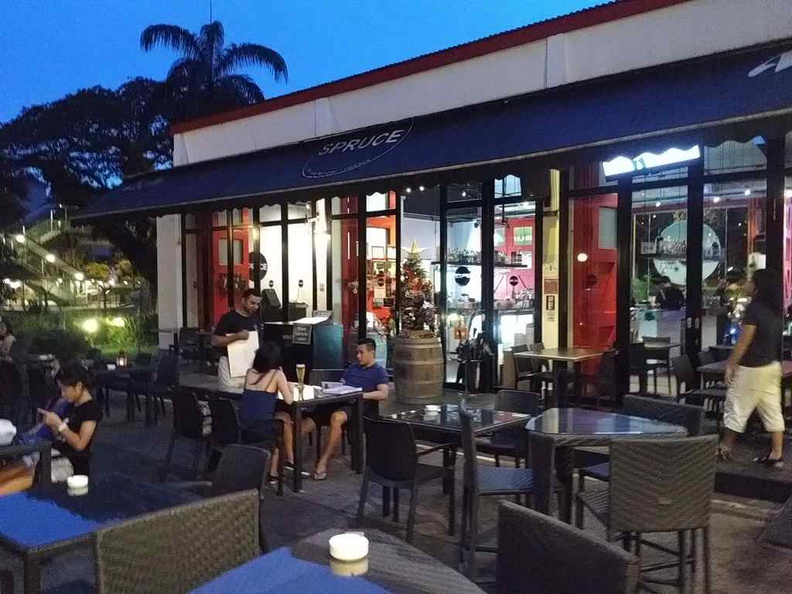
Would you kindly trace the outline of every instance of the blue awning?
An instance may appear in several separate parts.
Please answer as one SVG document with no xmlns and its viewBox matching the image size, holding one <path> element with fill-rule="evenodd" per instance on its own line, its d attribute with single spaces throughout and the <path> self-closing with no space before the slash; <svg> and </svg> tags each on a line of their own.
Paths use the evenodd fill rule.
<svg viewBox="0 0 792 594">
<path fill-rule="evenodd" d="M 142 213 L 153 214 L 266 203 L 292 193 L 315 192 L 325 187 L 327 196 L 339 188 L 356 188 L 378 181 L 429 175 L 454 169 L 483 166 L 592 147 L 616 147 L 622 142 L 690 132 L 704 140 L 708 131 L 729 125 L 792 116 L 792 40 L 783 45 L 727 54 L 654 68 L 612 78 L 368 128 L 344 134 L 148 174 L 130 180 L 93 202 L 79 214 L 82 219 Z"/>
</svg>

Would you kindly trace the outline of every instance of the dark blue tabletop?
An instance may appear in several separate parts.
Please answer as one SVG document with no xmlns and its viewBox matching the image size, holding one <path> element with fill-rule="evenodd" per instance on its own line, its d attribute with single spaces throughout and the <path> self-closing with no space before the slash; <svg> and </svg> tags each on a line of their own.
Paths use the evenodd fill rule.
<svg viewBox="0 0 792 594">
<path fill-rule="evenodd" d="M 627 435 L 674 435 L 684 436 L 688 433 L 685 428 L 681 426 L 660 422 L 655 420 L 607 412 L 576 408 L 551 408 L 527 422 L 526 427 L 528 431 L 552 435 L 565 436 L 608 435 L 612 436 Z"/>
<path fill-rule="evenodd" d="M 0 496 L 0 540 L 18 551 L 50 547 L 60 543 L 85 537 L 101 527 L 136 516 L 192 501 L 197 497 L 192 494 L 138 481 L 122 475 L 111 475 L 91 482 L 87 494 L 79 496 L 68 496 L 65 484 L 54 485 L 45 489 L 34 489 L 24 492 Z"/>
<path fill-rule="evenodd" d="M 400 539 L 376 530 L 366 530 L 365 535 L 369 540 L 369 554 L 365 562 L 364 572 L 358 577 L 343 577 L 337 574 L 349 565 L 331 561 L 328 551 L 328 540 L 342 530 L 332 529 L 308 537 L 287 548 L 283 548 L 253 560 L 220 576 L 194 590 L 194 594 L 287 594 L 291 593 L 302 594 L 317 592 L 324 594 L 349 594 L 390 592 L 404 594 L 483 594 L 481 589 L 455 570 Z"/>
</svg>

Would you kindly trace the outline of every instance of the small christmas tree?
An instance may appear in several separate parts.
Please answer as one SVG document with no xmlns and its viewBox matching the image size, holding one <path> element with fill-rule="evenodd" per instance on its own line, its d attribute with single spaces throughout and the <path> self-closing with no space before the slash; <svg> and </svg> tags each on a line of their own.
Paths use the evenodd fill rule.
<svg viewBox="0 0 792 594">
<path fill-rule="evenodd" d="M 419 336 L 435 336 L 435 315 L 433 303 L 433 290 L 432 285 L 423 266 L 420 258 L 422 250 L 414 241 L 402 265 L 402 282 L 400 300 L 401 322 L 402 332 L 408 335 Z"/>
</svg>

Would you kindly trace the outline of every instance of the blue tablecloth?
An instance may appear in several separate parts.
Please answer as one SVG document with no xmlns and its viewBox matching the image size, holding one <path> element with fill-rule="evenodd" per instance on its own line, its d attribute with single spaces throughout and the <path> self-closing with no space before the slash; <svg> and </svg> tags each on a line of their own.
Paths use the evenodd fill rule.
<svg viewBox="0 0 792 594">
<path fill-rule="evenodd" d="M 222 575 L 214 580 L 195 589 L 193 594 L 238 594 L 242 592 L 249 594 L 305 594 L 309 592 L 321 592 L 325 594 L 387 594 L 386 590 L 359 577 L 341 577 L 333 574 L 329 567 L 294 558 L 289 548 L 280 548 L 273 552 L 255 559 Z"/>
</svg>

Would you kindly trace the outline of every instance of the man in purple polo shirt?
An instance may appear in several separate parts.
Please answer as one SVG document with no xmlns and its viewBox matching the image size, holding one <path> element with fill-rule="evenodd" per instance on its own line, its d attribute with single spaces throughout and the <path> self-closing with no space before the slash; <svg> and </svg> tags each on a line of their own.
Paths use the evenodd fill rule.
<svg viewBox="0 0 792 594">
<path fill-rule="evenodd" d="M 387 398 L 389 389 L 387 371 L 376 362 L 376 343 L 370 338 L 358 340 L 356 353 L 357 363 L 346 369 L 341 380 L 344 384 L 362 389 L 364 401 L 364 416 L 375 417 L 379 415 L 378 402 Z M 313 431 L 324 425 L 328 425 L 330 429 L 326 445 L 312 475 L 315 480 L 324 480 L 327 476 L 327 465 L 332 454 L 341 442 L 343 426 L 352 415 L 351 405 L 337 405 L 329 404 L 319 406 L 303 420 L 302 430 L 303 434 Z"/>
</svg>

